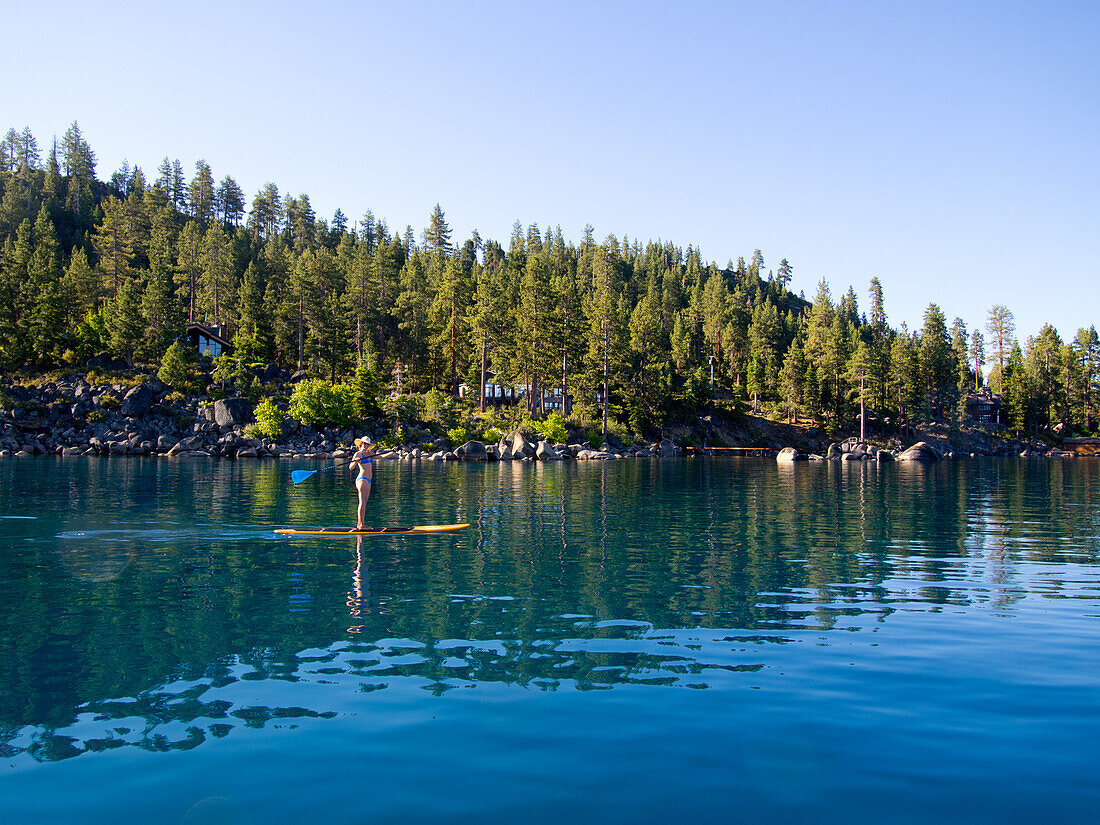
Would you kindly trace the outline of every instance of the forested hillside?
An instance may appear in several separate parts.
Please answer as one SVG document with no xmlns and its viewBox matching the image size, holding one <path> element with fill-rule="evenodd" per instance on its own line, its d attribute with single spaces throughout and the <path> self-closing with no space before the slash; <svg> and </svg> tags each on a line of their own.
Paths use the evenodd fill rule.
<svg viewBox="0 0 1100 825">
<path fill-rule="evenodd" d="M 443 210 L 436 205 L 419 237 L 410 226 L 397 231 L 369 211 L 352 225 L 340 210 L 329 221 L 316 217 L 307 194 L 285 195 L 269 182 L 250 201 L 230 175 L 218 181 L 209 164 L 199 160 L 189 180 L 179 162 L 166 158 L 151 178 L 127 164 L 100 181 L 94 152 L 75 123 L 45 150 L 29 129 L 10 129 L 0 144 L 0 367 L 6 372 L 78 368 L 102 353 L 157 366 L 189 322 L 222 326 L 242 364 L 276 364 L 337 383 L 365 368 L 406 392 L 469 390 L 475 404 L 485 375 L 520 395 L 537 418 L 544 395 L 565 389 L 566 414 L 598 421 L 606 396 L 610 418 L 639 435 L 717 394 L 761 411 L 843 427 L 854 424 L 862 403 L 876 421 L 959 420 L 965 396 L 982 385 L 987 364 L 992 390 L 1003 393 L 1006 421 L 1018 433 L 1064 423 L 1083 433 L 1095 431 L 1100 346 L 1094 326 L 1066 341 L 1049 325 L 1020 346 L 1008 308 L 993 307 L 983 336 L 929 303 L 921 330 L 894 329 L 888 323 L 881 284 L 870 279 L 870 306 L 862 313 L 851 286 L 836 301 L 823 279 L 811 304 L 788 291 L 793 267 L 784 259 L 770 269 L 759 252 L 724 266 L 704 260 L 696 247 L 596 236 L 590 228 L 575 242 L 554 229 L 516 223 L 509 239 L 453 238 Z"/>
</svg>

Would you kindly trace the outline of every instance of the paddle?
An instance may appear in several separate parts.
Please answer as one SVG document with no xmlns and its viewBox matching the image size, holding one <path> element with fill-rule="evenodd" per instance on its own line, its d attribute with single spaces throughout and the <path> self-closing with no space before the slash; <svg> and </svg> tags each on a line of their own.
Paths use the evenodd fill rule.
<svg viewBox="0 0 1100 825">
<path fill-rule="evenodd" d="M 309 478 L 315 474 L 322 471 L 334 469 L 343 466 L 340 463 L 314 470 L 296 470 L 291 472 L 291 479 L 294 484 L 297 484 Z"/>
</svg>

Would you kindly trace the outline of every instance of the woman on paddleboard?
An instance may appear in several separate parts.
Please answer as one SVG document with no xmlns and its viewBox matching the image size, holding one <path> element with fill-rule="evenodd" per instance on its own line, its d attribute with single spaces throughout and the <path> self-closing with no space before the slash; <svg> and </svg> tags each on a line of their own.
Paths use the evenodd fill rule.
<svg viewBox="0 0 1100 825">
<path fill-rule="evenodd" d="M 358 493 L 357 523 L 356 530 L 362 530 L 367 529 L 364 522 L 367 502 L 369 498 L 371 489 L 373 464 L 375 460 L 390 458 L 395 454 L 393 450 L 379 452 L 374 444 L 368 439 L 360 437 L 355 439 L 354 444 L 358 449 L 351 459 L 348 467 L 358 473 L 355 482 Z"/>
</svg>

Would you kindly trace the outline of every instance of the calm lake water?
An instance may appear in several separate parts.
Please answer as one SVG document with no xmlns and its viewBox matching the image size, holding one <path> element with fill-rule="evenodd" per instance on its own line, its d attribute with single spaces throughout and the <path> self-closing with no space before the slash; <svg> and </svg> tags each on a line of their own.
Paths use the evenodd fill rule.
<svg viewBox="0 0 1100 825">
<path fill-rule="evenodd" d="M 296 487 L 288 477 L 301 463 L 52 458 L 4 461 L 0 469 L 0 817 L 2 823 L 617 823 L 684 822 L 1080 823 L 1095 821 L 1100 800 L 1100 461 L 972 460 L 930 466 L 816 463 L 782 468 L 773 461 L 699 458 L 570 464 L 378 464 L 370 521 L 380 524 L 471 522 L 469 530 L 436 536 L 330 540 L 277 538 L 272 527 L 349 524 L 355 507 L 349 473 L 326 472 Z"/>
</svg>

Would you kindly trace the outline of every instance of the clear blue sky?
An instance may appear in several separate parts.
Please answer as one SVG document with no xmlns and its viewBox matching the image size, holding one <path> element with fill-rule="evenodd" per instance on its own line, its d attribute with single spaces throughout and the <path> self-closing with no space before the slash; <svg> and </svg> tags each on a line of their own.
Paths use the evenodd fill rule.
<svg viewBox="0 0 1100 825">
<path fill-rule="evenodd" d="M 162 157 L 180 158 L 189 177 L 198 158 L 236 179 L 250 199 L 268 179 L 285 194 L 307 193 L 318 215 L 329 218 L 338 206 L 354 221 L 370 208 L 396 231 L 411 223 L 419 235 L 435 202 L 441 204 L 458 240 L 475 229 L 506 244 L 513 222 L 558 226 L 575 242 L 589 223 L 597 233 L 694 245 L 720 265 L 761 248 L 768 269 L 785 257 L 794 265 L 793 288 L 812 298 L 823 276 L 837 297 L 853 284 L 865 309 L 868 280 L 881 278 L 890 322 L 919 326 L 928 302 L 981 327 L 994 302 L 1014 310 L 1021 339 L 1051 321 L 1065 337 L 1100 320 L 1095 284 L 1100 251 L 1100 4 L 1088 2 L 844 2 L 282 3 L 0 2 L 5 47 L 0 52 L 0 128 L 31 126 L 43 149 L 75 119 L 98 156 L 101 180 L 127 159 L 153 176 Z"/>
</svg>

